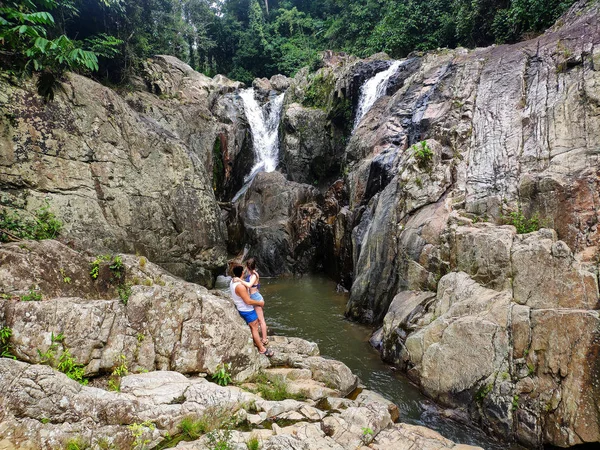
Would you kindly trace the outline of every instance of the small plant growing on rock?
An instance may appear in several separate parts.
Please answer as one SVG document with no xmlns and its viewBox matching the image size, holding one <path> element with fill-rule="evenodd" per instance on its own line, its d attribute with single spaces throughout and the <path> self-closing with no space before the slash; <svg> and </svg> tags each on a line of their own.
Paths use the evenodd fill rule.
<svg viewBox="0 0 600 450">
<path fill-rule="evenodd" d="M 31 288 L 28 294 L 24 295 L 21 297 L 21 301 L 41 301 L 42 299 L 42 294 Z"/>
<path fill-rule="evenodd" d="M 47 199 L 42 206 L 33 213 L 25 211 L 19 213 L 15 212 L 10 212 L 6 209 L 0 210 L 0 242 L 18 241 L 24 239 L 36 240 L 53 239 L 57 237 L 61 230 L 63 225 L 61 221 L 57 219 L 55 215 L 49 211 L 50 206 Z M 29 214 L 30 218 L 24 218 L 22 214 Z"/>
<path fill-rule="evenodd" d="M 481 403 L 493 389 L 493 384 L 489 383 L 491 384 L 484 385 L 478 390 L 476 394 L 475 399 L 478 403 Z"/>
<path fill-rule="evenodd" d="M 251 390 L 251 391 L 259 394 L 263 399 L 273 401 L 281 401 L 287 399 L 303 400 L 307 397 L 302 393 L 291 393 L 285 380 L 282 376 L 267 376 L 263 371 L 253 377 L 252 382 L 256 384 L 256 388 Z"/>
<path fill-rule="evenodd" d="M 85 372 L 84 365 L 77 363 L 75 359 L 72 356 L 69 349 L 65 348 L 58 359 L 58 363 L 55 368 L 69 377 L 83 385 L 87 385 L 89 380 L 84 377 Z M 51 334 L 51 344 L 45 352 L 41 352 L 38 348 L 37 352 L 40 358 L 40 363 L 48 365 L 52 367 L 56 364 L 56 353 L 59 347 L 59 343 L 63 343 L 65 336 L 61 333 L 55 336 L 53 332 Z"/>
<path fill-rule="evenodd" d="M 121 256 L 117 255 L 113 258 L 112 263 L 109 267 L 117 276 L 120 276 L 122 272 L 124 267 L 123 262 Z"/>
<path fill-rule="evenodd" d="M 146 450 L 151 442 L 151 439 L 144 439 L 145 435 L 148 431 L 152 432 L 155 428 L 154 422 L 146 421 L 142 423 L 134 423 L 128 426 L 128 427 L 131 432 L 134 439 L 133 445 L 133 449 L 138 450 Z"/>
<path fill-rule="evenodd" d="M 518 395 L 514 395 L 512 401 L 512 410 L 514 411 L 518 409 L 519 407 L 519 402 L 518 404 L 519 398 L 519 396 Z"/>
<path fill-rule="evenodd" d="M 412 146 L 413 154 L 417 162 L 418 167 L 422 169 L 428 169 L 433 159 L 433 154 L 432 150 L 428 146 L 426 141 L 421 141 L 420 143 Z"/>
<path fill-rule="evenodd" d="M 232 432 L 230 428 L 215 430 L 210 432 L 206 435 L 208 442 L 209 447 L 213 450 L 233 450 L 233 448 L 231 440 Z"/>
<path fill-rule="evenodd" d="M 120 392 L 120 378 L 129 374 L 126 355 L 120 354 L 116 359 L 115 364 L 116 364 L 111 374 L 111 378 L 107 381 L 107 386 L 109 390 Z"/>
<path fill-rule="evenodd" d="M 86 442 L 80 437 L 69 439 L 65 444 L 64 450 L 85 450 L 89 448 L 90 448 L 89 444 Z"/>
<path fill-rule="evenodd" d="M 260 443 L 258 437 L 255 435 L 251 435 L 249 439 L 246 443 L 248 450 L 259 450 L 260 448 Z"/>
<path fill-rule="evenodd" d="M 71 278 L 67 276 L 64 268 L 60 268 L 59 271 L 63 278 L 63 282 L 66 284 L 70 284 L 71 282 Z"/>
<path fill-rule="evenodd" d="M 363 429 L 362 427 L 362 434 L 361 439 L 365 445 L 369 445 L 372 441 L 373 439 L 374 433 L 372 429 L 368 427 L 364 427 Z"/>
<path fill-rule="evenodd" d="M 98 278 L 100 269 L 100 265 L 104 262 L 110 261 L 111 258 L 110 255 L 100 255 L 95 258 L 95 260 L 91 263 L 90 268 L 90 274 L 91 278 L 95 280 L 96 279 Z"/>
<path fill-rule="evenodd" d="M 128 283 L 120 285 L 117 286 L 117 292 L 121 301 L 126 306 L 131 295 L 131 285 Z"/>
<path fill-rule="evenodd" d="M 507 216 L 503 216 L 503 220 L 506 224 L 515 226 L 518 234 L 523 234 L 530 233 L 536 231 L 540 229 L 540 222 L 539 218 L 535 214 L 531 219 L 526 218 L 520 208 L 516 211 L 510 212 Z"/>
<path fill-rule="evenodd" d="M 85 370 L 83 365 L 77 363 L 70 353 L 70 349 L 65 349 L 61 355 L 59 361 L 57 368 L 60 372 L 62 372 L 70 378 L 78 382 L 83 385 L 88 385 L 88 379 L 84 378 Z"/>
<path fill-rule="evenodd" d="M 12 335 L 12 329 L 8 327 L 4 326 L 5 327 L 0 328 L 0 357 L 5 358 L 9 358 L 16 359 L 16 357 L 11 353 L 10 348 L 10 344 L 9 342 Z"/>
<path fill-rule="evenodd" d="M 226 386 L 231 383 L 232 379 L 230 372 L 231 368 L 231 363 L 222 363 L 217 366 L 217 370 L 212 376 L 212 380 L 218 384 L 222 386 Z"/>
</svg>

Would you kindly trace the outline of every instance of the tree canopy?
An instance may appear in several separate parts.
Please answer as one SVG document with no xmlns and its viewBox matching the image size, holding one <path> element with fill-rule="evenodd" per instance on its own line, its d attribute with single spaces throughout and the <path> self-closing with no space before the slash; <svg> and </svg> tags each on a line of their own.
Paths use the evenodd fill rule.
<svg viewBox="0 0 600 450">
<path fill-rule="evenodd" d="M 364 56 L 383 51 L 398 59 L 412 52 L 460 45 L 470 47 L 514 42 L 547 29 L 575 0 L 248 0 L 10 0 L 0 3 L 0 40 L 3 44 L 0 62 L 4 67 L 41 71 L 81 70 L 112 82 L 121 82 L 134 72 L 141 61 L 156 54 L 171 54 L 187 62 L 194 68 L 209 75 L 222 73 L 247 83 L 257 76 L 270 76 L 276 73 L 292 75 L 302 67 L 316 65 L 319 51 L 329 49 Z"/>
</svg>

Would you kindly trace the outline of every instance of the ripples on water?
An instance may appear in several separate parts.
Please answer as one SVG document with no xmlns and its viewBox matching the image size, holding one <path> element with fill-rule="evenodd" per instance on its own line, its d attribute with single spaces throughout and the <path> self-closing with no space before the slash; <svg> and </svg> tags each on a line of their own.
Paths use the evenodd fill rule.
<svg viewBox="0 0 600 450">
<path fill-rule="evenodd" d="M 347 320 L 344 316 L 347 294 L 335 293 L 335 283 L 325 278 L 312 276 L 299 278 L 261 279 L 261 292 L 265 299 L 265 315 L 270 334 L 300 337 L 318 343 L 322 356 L 342 361 L 359 377 L 366 387 L 381 394 L 399 406 L 402 422 L 426 426 L 439 432 L 446 437 L 460 443 L 480 446 L 487 450 L 518 450 L 522 447 L 498 443 L 488 437 L 482 431 L 440 416 L 433 403 L 402 375 L 381 361 L 379 354 L 368 342 L 371 332 L 370 328 Z"/>
</svg>

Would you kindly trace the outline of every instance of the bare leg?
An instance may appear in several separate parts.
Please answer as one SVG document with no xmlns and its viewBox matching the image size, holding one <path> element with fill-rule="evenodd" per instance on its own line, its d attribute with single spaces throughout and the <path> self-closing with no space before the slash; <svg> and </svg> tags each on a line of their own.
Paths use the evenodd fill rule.
<svg viewBox="0 0 600 450">
<path fill-rule="evenodd" d="M 261 342 L 258 330 L 258 320 L 256 320 L 248 324 L 250 328 L 253 340 L 255 345 L 258 349 L 260 353 L 264 353 L 266 349 L 265 348 Z"/>
<path fill-rule="evenodd" d="M 264 318 L 264 314 L 263 307 L 255 306 L 255 311 L 257 314 L 260 327 L 260 329 L 262 337 L 262 342 L 263 344 L 268 341 L 267 332 L 267 326 Z"/>
</svg>

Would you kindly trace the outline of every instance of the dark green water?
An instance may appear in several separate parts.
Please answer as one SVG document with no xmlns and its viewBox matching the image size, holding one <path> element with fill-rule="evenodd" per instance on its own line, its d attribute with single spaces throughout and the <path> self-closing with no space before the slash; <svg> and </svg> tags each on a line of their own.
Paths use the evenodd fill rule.
<svg viewBox="0 0 600 450">
<path fill-rule="evenodd" d="M 441 417 L 432 403 L 412 384 L 401 374 L 382 362 L 377 351 L 368 342 L 372 329 L 349 321 L 343 316 L 348 294 L 335 293 L 335 283 L 325 278 L 313 276 L 299 278 L 261 279 L 261 292 L 265 299 L 265 316 L 270 334 L 300 337 L 318 343 L 322 356 L 332 358 L 343 362 L 355 373 L 368 388 L 381 394 L 398 405 L 401 415 L 401 421 L 426 426 L 436 430 L 446 437 L 460 443 L 480 446 L 488 450 L 519 449 L 499 443 L 488 437 L 481 431 L 463 424 Z"/>
</svg>

